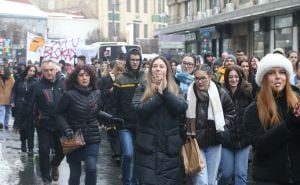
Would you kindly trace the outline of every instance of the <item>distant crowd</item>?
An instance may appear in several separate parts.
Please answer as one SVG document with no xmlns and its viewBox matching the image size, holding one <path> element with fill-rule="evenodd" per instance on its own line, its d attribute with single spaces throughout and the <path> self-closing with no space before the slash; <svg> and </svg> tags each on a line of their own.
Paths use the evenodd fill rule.
<svg viewBox="0 0 300 185">
<path fill-rule="evenodd" d="M 223 51 L 219 59 L 206 52 L 201 60 L 191 53 L 184 54 L 180 61 L 159 56 L 149 60 L 143 59 L 139 49 L 132 49 L 114 61 L 100 61 L 94 59 L 87 65 L 84 56 L 78 56 L 76 65 L 63 61 L 45 60 L 38 62 L 17 63 L 12 60 L 4 61 L 0 66 L 0 128 L 8 130 L 13 129 L 20 134 L 20 149 L 30 157 L 34 155 L 35 132 L 37 132 L 39 162 L 42 181 L 47 185 L 59 179 L 59 165 L 66 156 L 70 170 L 69 185 L 80 185 L 82 162 L 84 162 L 85 185 L 97 185 L 97 163 L 99 155 L 99 145 L 101 141 L 100 128 L 106 129 L 112 152 L 112 158 L 121 169 L 122 185 L 226 185 L 230 184 L 246 185 L 250 165 L 254 185 L 300 185 L 300 107 L 300 61 L 297 50 L 285 52 L 282 48 L 277 48 L 272 52 L 261 58 L 254 56 L 247 56 L 244 50 L 237 50 L 234 55 Z M 182 146 L 187 140 L 187 135 L 197 139 L 200 150 L 200 154 L 205 164 L 204 168 L 192 174 L 185 174 L 181 153 Z M 74 139 L 80 129 L 86 144 L 70 153 L 64 153 L 60 138 Z M 8 127 L 12 115 L 14 119 L 13 128 Z"/>
</svg>

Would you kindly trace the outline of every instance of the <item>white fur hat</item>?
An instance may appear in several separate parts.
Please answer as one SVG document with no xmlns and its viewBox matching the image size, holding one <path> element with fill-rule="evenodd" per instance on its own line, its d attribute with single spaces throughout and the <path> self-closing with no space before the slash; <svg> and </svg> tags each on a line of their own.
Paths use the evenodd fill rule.
<svg viewBox="0 0 300 185">
<path fill-rule="evenodd" d="M 275 54 L 269 53 L 271 54 L 268 54 L 264 57 L 263 57 L 258 65 L 257 71 L 255 79 L 258 86 L 261 86 L 261 83 L 265 74 L 269 71 L 274 67 L 280 67 L 284 68 L 290 80 L 293 74 L 293 67 L 291 61 L 290 61 L 284 56 L 280 54 L 276 53 Z"/>
</svg>

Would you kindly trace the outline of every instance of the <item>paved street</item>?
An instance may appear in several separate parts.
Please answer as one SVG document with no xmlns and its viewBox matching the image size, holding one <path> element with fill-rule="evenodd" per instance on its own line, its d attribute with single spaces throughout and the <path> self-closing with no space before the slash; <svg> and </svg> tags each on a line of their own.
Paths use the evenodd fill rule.
<svg viewBox="0 0 300 185">
<path fill-rule="evenodd" d="M 41 179 L 39 177 L 38 152 L 37 146 L 34 150 L 35 152 L 34 157 L 29 157 L 25 154 L 20 152 L 20 148 L 19 135 L 12 131 L 0 130 L 0 185 L 42 185 Z M 107 141 L 105 132 L 103 130 L 102 135 L 102 142 L 100 146 L 100 154 L 97 165 L 98 173 L 97 177 L 98 177 L 97 185 L 120 185 L 121 183 L 120 170 L 114 162 L 111 157 L 111 152 Z M 54 182 L 53 185 L 67 185 L 69 174 L 69 169 L 68 165 L 65 159 L 60 166 L 60 177 L 58 182 Z M 83 167 L 81 179 L 83 185 L 84 183 L 84 169 Z"/>
<path fill-rule="evenodd" d="M 14 133 L 12 130 L 7 131 L 5 130 L 0 130 L 0 185 L 42 185 L 41 179 L 39 177 L 38 152 L 37 146 L 34 150 L 35 152 L 34 157 L 28 157 L 26 153 L 21 153 L 20 150 L 19 134 Z M 100 154 L 97 165 L 98 173 L 97 178 L 98 176 L 97 185 L 121 185 L 120 169 L 114 162 L 111 157 L 111 151 L 107 140 L 106 135 L 104 130 L 102 130 L 102 142 L 100 146 Z M 60 166 L 60 177 L 58 182 L 53 182 L 53 185 L 67 185 L 69 174 L 69 169 L 68 165 L 65 159 Z M 84 184 L 84 167 L 82 169 L 81 184 Z M 249 174 L 248 179 L 248 185 L 252 185 L 252 179 Z M 252 168 L 249 165 L 249 173 Z"/>
</svg>

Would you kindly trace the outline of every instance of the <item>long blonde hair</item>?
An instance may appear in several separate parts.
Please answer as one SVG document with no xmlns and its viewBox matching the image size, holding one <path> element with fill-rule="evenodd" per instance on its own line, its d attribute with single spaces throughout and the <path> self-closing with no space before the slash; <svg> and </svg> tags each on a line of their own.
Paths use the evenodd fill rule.
<svg viewBox="0 0 300 185">
<path fill-rule="evenodd" d="M 173 77 L 171 68 L 169 63 L 165 58 L 161 56 L 157 56 L 151 61 L 148 73 L 147 74 L 146 84 L 146 88 L 142 97 L 141 98 L 141 102 L 143 102 L 152 97 L 155 93 L 155 92 L 151 87 L 151 83 L 152 83 L 151 79 L 153 74 L 152 75 L 152 70 L 153 64 L 156 60 L 160 59 L 166 64 L 167 70 L 166 76 L 167 82 L 167 89 L 171 92 L 175 94 L 176 96 L 179 94 L 179 90 L 177 85 Z"/>
<path fill-rule="evenodd" d="M 267 73 L 263 78 L 260 91 L 258 92 L 257 97 L 257 104 L 259 119 L 264 129 L 268 126 L 268 123 L 272 127 L 280 122 L 281 119 L 279 114 L 273 93 L 272 89 L 268 83 L 267 77 Z M 285 94 L 287 102 L 287 106 L 291 109 L 293 109 L 298 101 L 298 99 L 296 95 L 293 91 L 291 86 L 289 82 L 288 75 L 286 81 Z"/>
</svg>

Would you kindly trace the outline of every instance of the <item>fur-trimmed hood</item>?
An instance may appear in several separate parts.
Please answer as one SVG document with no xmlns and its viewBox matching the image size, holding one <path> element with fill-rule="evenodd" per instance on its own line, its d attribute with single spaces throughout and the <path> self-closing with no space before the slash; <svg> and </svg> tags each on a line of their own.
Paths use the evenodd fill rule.
<svg viewBox="0 0 300 185">
<path fill-rule="evenodd" d="M 241 92 L 239 93 L 243 93 L 247 98 L 251 98 L 253 97 L 252 94 L 252 85 L 249 83 L 245 81 L 242 81 L 240 85 L 235 93 L 235 94 Z M 233 96 L 230 90 L 231 89 L 228 89 L 223 83 L 222 87 L 232 96 Z"/>
</svg>

